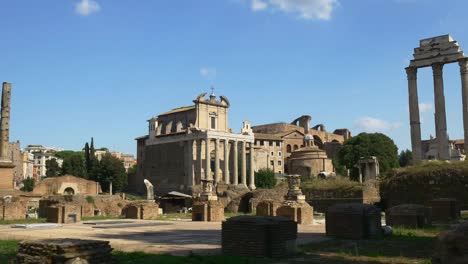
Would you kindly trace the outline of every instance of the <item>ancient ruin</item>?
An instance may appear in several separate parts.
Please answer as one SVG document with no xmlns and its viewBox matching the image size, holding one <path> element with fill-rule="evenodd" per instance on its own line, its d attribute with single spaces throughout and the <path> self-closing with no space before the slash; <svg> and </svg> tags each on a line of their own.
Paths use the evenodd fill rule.
<svg viewBox="0 0 468 264">
<path fill-rule="evenodd" d="M 408 81 L 409 106 L 411 133 L 411 137 L 413 156 L 413 161 L 417 163 L 423 159 L 421 141 L 421 134 L 419 104 L 417 86 L 417 68 L 432 67 L 434 84 L 435 114 L 435 120 L 437 147 L 437 151 L 435 159 L 446 160 L 450 160 L 451 156 L 447 128 L 443 74 L 443 67 L 445 64 L 459 62 L 462 85 L 463 118 L 464 128 L 464 140 L 468 143 L 468 59 L 461 50 L 459 44 L 449 34 L 441 36 L 420 40 L 420 46 L 414 49 L 414 56 L 406 70 Z M 465 144 L 465 153 L 468 153 L 468 144 Z"/>
<path fill-rule="evenodd" d="M 400 226 L 408 228 L 422 228 L 426 227 L 431 226 L 432 222 L 432 211 L 430 207 L 426 207 L 422 205 L 412 204 L 403 204 L 388 209 L 385 213 L 386 225 L 392 226 Z"/>
<path fill-rule="evenodd" d="M 381 210 L 374 206 L 365 204 L 338 204 L 329 208 L 326 214 L 326 235 L 329 236 L 341 238 L 356 239 L 361 239 L 374 237 L 381 234 Z"/>
<path fill-rule="evenodd" d="M 218 222 L 224 220 L 224 206 L 218 199 L 216 193 L 213 193 L 213 180 L 209 179 L 204 179 L 200 182 L 202 182 L 202 187 L 203 191 L 197 201 L 195 201 L 192 207 L 192 221 L 201 221 Z"/>
<path fill-rule="evenodd" d="M 10 158 L 8 154 L 9 140 L 10 122 L 11 88 L 11 83 L 4 82 L 2 86 L 1 113 L 0 136 L 0 190 L 13 190 L 14 188 L 13 170 L 15 166 Z"/>
<path fill-rule="evenodd" d="M 289 189 L 284 201 L 281 206 L 277 209 L 276 214 L 278 216 L 282 216 L 292 220 L 299 224 L 313 224 L 313 208 L 305 201 L 305 197 L 302 193 L 300 186 L 301 181 L 300 179 L 301 175 L 289 175 L 285 177 L 287 177 L 288 185 Z"/>
</svg>

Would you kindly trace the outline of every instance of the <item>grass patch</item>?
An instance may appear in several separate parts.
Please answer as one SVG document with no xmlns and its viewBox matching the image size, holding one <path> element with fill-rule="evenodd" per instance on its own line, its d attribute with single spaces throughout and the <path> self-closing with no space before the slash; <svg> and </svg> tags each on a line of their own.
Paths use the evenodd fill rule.
<svg viewBox="0 0 468 264">
<path fill-rule="evenodd" d="M 18 245 L 19 241 L 11 240 L 0 240 L 0 263 L 7 263 L 15 258 L 17 250 L 18 250 Z"/>
<path fill-rule="evenodd" d="M 122 219 L 125 217 L 121 216 L 106 216 L 102 215 L 100 216 L 83 217 L 82 216 L 82 221 L 86 221 L 103 220 L 107 220 L 118 219 Z"/>
<path fill-rule="evenodd" d="M 378 238 L 366 240 L 352 240 L 336 239 L 319 243 L 305 245 L 300 247 L 301 252 L 306 256 L 316 260 L 316 263 L 338 263 L 343 264 L 350 263 L 377 263 L 384 264 L 389 263 L 410 264 L 430 264 L 433 251 L 433 245 L 435 236 L 442 231 L 446 230 L 448 226 L 440 226 L 421 229 L 411 229 L 395 228 L 392 236 L 383 236 Z"/>
<path fill-rule="evenodd" d="M 37 219 L 25 219 L 7 220 L 0 220 L 0 225 L 4 225 L 19 224 L 26 224 L 43 223 L 47 223 L 46 218 L 39 218 Z"/>
<path fill-rule="evenodd" d="M 182 219 L 192 219 L 192 214 L 190 213 L 166 213 L 168 214 L 158 215 L 158 216 L 155 220 L 165 220 Z"/>
</svg>

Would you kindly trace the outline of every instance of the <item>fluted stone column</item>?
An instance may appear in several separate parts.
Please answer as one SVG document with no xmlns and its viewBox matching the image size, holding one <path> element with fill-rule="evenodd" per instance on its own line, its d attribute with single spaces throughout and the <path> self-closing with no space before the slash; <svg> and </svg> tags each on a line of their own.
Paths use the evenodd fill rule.
<svg viewBox="0 0 468 264">
<path fill-rule="evenodd" d="M 2 86 L 1 112 L 0 136 L 0 161 L 11 161 L 8 154 L 9 137 L 10 123 L 10 109 L 11 87 L 11 83 L 4 82 Z"/>
<path fill-rule="evenodd" d="M 408 83 L 409 104 L 410 120 L 411 138 L 413 158 L 413 163 L 419 163 L 422 159 L 421 138 L 420 117 L 418 97 L 417 86 L 417 68 L 411 67 L 406 68 Z"/>
<path fill-rule="evenodd" d="M 229 169 L 229 141 L 226 139 L 224 142 L 224 168 L 223 172 L 224 178 L 224 183 L 226 184 L 230 184 Z"/>
<path fill-rule="evenodd" d="M 194 179 L 193 160 L 193 140 L 190 140 L 186 141 L 186 161 L 187 179 L 187 184 L 189 187 L 194 185 Z"/>
<path fill-rule="evenodd" d="M 449 160 L 450 158 L 448 143 L 447 128 L 446 116 L 445 99 L 444 93 L 443 74 L 443 68 L 444 64 L 440 63 L 436 63 L 432 65 L 434 82 L 434 89 L 435 109 L 436 135 L 438 146 L 439 159 L 444 160 Z"/>
<path fill-rule="evenodd" d="M 466 58 L 465 58 L 459 61 L 459 63 L 461 76 L 462 88 L 462 105 L 463 116 L 464 138 L 464 146 L 465 154 L 468 154 L 468 59 Z"/>
<path fill-rule="evenodd" d="M 217 137 L 215 140 L 215 173 L 214 171 L 215 179 L 215 183 L 218 183 L 220 179 L 219 172 L 220 163 L 219 162 L 219 140 Z"/>
<path fill-rule="evenodd" d="M 195 184 L 201 184 L 201 180 L 203 177 L 202 169 L 203 167 L 202 148 L 202 140 L 200 139 L 198 140 L 196 140 L 197 152 L 197 165 L 198 169 L 196 175 L 196 180 Z"/>
<path fill-rule="evenodd" d="M 244 141 L 241 142 L 242 146 L 241 160 L 242 164 L 241 179 L 241 184 L 247 187 L 247 176 L 246 159 L 246 142 Z"/>
<path fill-rule="evenodd" d="M 205 172 L 205 179 L 207 179 L 212 180 L 211 171 L 211 164 L 210 147 L 210 140 L 208 137 L 205 141 L 205 167 L 206 165 Z"/>
<path fill-rule="evenodd" d="M 250 143 L 250 175 L 249 188 L 252 190 L 256 189 L 255 184 L 255 178 L 254 172 L 255 168 L 254 157 L 254 143 Z"/>
<path fill-rule="evenodd" d="M 233 143 L 233 158 L 232 156 L 234 168 L 233 169 L 233 183 L 234 185 L 238 185 L 238 142 L 236 139 Z"/>
</svg>

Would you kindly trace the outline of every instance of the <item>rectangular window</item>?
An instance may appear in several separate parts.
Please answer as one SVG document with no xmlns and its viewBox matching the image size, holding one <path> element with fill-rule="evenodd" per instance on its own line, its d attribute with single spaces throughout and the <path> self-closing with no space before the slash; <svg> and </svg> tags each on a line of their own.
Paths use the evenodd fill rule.
<svg viewBox="0 0 468 264">
<path fill-rule="evenodd" d="M 216 117 L 211 117 L 211 129 L 216 129 Z"/>
<path fill-rule="evenodd" d="M 274 156 L 274 152 L 271 152 L 271 156 Z"/>
<path fill-rule="evenodd" d="M 280 150 L 278 153 L 278 156 L 282 156 L 282 152 Z"/>
<path fill-rule="evenodd" d="M 273 141 L 269 141 L 269 146 L 273 146 Z"/>
<path fill-rule="evenodd" d="M 263 146 L 264 146 L 264 141 L 262 141 L 264 140 L 260 141 L 260 145 Z"/>
<path fill-rule="evenodd" d="M 271 160 L 270 162 L 271 166 L 274 166 L 274 160 Z"/>
<path fill-rule="evenodd" d="M 278 166 L 281 166 L 282 165 L 282 161 L 280 159 L 278 162 Z"/>
</svg>

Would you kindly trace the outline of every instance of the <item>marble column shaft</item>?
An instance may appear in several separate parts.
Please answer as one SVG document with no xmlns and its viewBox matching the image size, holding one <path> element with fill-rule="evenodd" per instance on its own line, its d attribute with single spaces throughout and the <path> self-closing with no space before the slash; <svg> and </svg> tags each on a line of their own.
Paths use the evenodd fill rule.
<svg viewBox="0 0 468 264">
<path fill-rule="evenodd" d="M 224 172 L 223 170 L 224 178 L 224 183 L 226 184 L 230 184 L 229 169 L 229 141 L 226 139 L 224 142 Z"/>
<path fill-rule="evenodd" d="M 446 117 L 445 98 L 444 93 L 443 72 L 443 68 L 444 64 L 440 63 L 436 63 L 432 65 L 434 82 L 434 88 L 435 110 L 435 118 L 436 136 L 438 144 L 439 159 L 444 160 L 449 160 L 450 158 L 448 143 L 447 128 Z"/>
<path fill-rule="evenodd" d="M 189 140 L 187 141 L 186 142 L 186 149 L 187 173 L 187 185 L 189 186 L 193 186 L 194 184 L 194 179 L 193 160 L 193 140 Z"/>
<path fill-rule="evenodd" d="M 205 179 L 210 180 L 212 180 L 211 171 L 211 163 L 210 146 L 210 139 L 207 138 L 205 141 L 205 175 Z"/>
<path fill-rule="evenodd" d="M 465 154 L 468 154 L 468 58 L 465 58 L 459 61 L 462 86 L 462 107 L 463 116 L 464 138 L 464 148 Z"/>
<path fill-rule="evenodd" d="M 420 119 L 419 106 L 417 86 L 417 68 L 411 67 L 406 68 L 408 82 L 409 104 L 410 120 L 411 138 L 413 158 L 413 162 L 416 163 L 420 162 L 422 160 L 421 137 Z"/>
<path fill-rule="evenodd" d="M 198 139 L 196 144 L 197 148 L 197 163 L 198 169 L 196 175 L 196 180 L 195 184 L 201 184 L 201 180 L 203 177 L 202 169 L 203 167 L 202 148 L 202 140 L 200 139 Z"/>
<path fill-rule="evenodd" d="M 215 173 L 214 171 L 215 179 L 215 183 L 218 183 L 220 179 L 219 171 L 220 167 L 219 158 L 219 140 L 217 137 L 214 142 L 215 144 Z"/>
<path fill-rule="evenodd" d="M 233 158 L 232 156 L 234 166 L 233 171 L 233 184 L 236 185 L 238 184 L 238 142 L 237 140 L 233 142 Z"/>
<path fill-rule="evenodd" d="M 242 146 L 241 155 L 242 168 L 241 175 L 241 184 L 245 186 L 247 186 L 247 176 L 246 159 L 246 143 L 247 142 L 243 141 L 241 143 Z"/>
<path fill-rule="evenodd" d="M 250 178 L 249 187 L 252 191 L 253 190 L 256 188 L 255 185 L 255 176 L 254 172 L 255 168 L 254 155 L 254 143 L 250 143 Z"/>
</svg>

